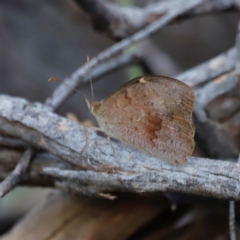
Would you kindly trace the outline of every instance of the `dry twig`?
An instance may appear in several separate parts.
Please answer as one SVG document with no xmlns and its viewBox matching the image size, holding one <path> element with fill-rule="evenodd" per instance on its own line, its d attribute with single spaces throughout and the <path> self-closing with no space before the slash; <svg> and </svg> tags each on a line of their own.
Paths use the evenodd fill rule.
<svg viewBox="0 0 240 240">
<path fill-rule="evenodd" d="M 30 148 L 27 150 L 26 150 L 21 158 L 15 168 L 1 184 L 0 187 L 0 197 L 2 197 L 6 194 L 20 182 L 21 178 L 23 173 L 25 173 L 27 169 L 31 159 L 34 151 Z"/>
<path fill-rule="evenodd" d="M 144 8 L 128 6 L 129 7 L 121 7 L 108 1 L 104 0 L 74 0 L 84 11 L 90 18 L 94 28 L 101 32 L 105 33 L 114 39 L 123 39 L 129 36 L 145 27 L 158 19 L 160 19 L 164 14 L 170 12 L 173 8 L 177 9 L 182 7 L 182 5 L 186 4 L 186 1 L 173 1 L 161 1 L 148 5 Z M 177 18 L 172 19 L 169 23 L 175 22 L 179 20 L 179 19 L 183 20 L 195 17 L 202 15 L 226 12 L 229 11 L 240 11 L 240 2 L 233 0 L 210 0 L 212 1 L 201 0 L 199 6 L 195 7 L 191 10 L 182 14 Z"/>
</svg>

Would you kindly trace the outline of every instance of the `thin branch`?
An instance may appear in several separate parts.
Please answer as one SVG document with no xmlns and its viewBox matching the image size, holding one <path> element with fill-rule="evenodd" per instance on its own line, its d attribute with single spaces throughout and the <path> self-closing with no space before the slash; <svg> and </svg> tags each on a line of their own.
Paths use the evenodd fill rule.
<svg viewBox="0 0 240 240">
<path fill-rule="evenodd" d="M 196 89 L 210 81 L 214 80 L 219 83 L 222 82 L 217 78 L 222 75 L 230 72 L 234 70 L 235 65 L 236 53 L 236 48 L 232 48 L 227 51 L 188 70 L 175 76 L 175 78 L 180 80 L 192 87 Z M 148 60 L 142 59 L 149 69 L 151 69 L 152 73 L 157 74 L 161 71 L 162 66 L 159 66 L 159 62 L 162 63 L 162 56 L 155 56 L 154 59 L 158 58 L 158 61 Z M 172 73 L 178 69 L 174 64 L 173 60 L 168 59 L 168 67 L 169 65 Z M 146 52 L 142 52 L 140 47 L 141 57 Z M 160 50 L 155 49 L 155 53 L 162 54 L 157 52 Z M 143 44 L 141 42 L 140 46 Z M 152 53 L 152 50 L 149 52 Z M 151 45 L 150 48 L 151 50 Z"/>
<path fill-rule="evenodd" d="M 220 96 L 233 90 L 237 88 L 238 84 L 238 80 L 235 72 L 231 72 L 222 75 L 219 77 L 215 79 L 198 90 L 195 91 L 195 95 L 198 102 L 203 108 L 213 100 Z"/>
<path fill-rule="evenodd" d="M 27 145 L 27 143 L 19 139 L 12 138 L 7 136 L 1 135 L 0 136 L 0 145 L 2 146 L 15 148 L 20 149 L 25 149 L 30 145 Z"/>
<path fill-rule="evenodd" d="M 235 221 L 235 202 L 233 201 L 229 201 L 229 223 L 230 239 L 232 240 L 236 240 L 236 236 Z"/>
<path fill-rule="evenodd" d="M 92 70 L 91 71 L 91 76 L 95 82 L 102 78 L 104 76 L 118 69 L 124 68 L 124 67 L 134 63 L 136 63 L 140 61 L 140 54 L 135 52 L 125 52 L 127 53 L 122 53 L 117 56 L 113 57 L 109 60 L 105 61 L 104 62 L 99 64 Z M 82 79 L 79 83 L 82 87 L 87 84 L 89 84 L 89 74 L 85 73 L 85 74 Z M 46 100 L 46 104 L 47 104 L 51 105 L 51 103 Z M 52 109 L 50 110 L 54 110 L 56 109 Z"/>
<path fill-rule="evenodd" d="M 95 189 L 95 186 L 90 186 L 92 187 L 86 186 L 83 185 L 85 184 L 74 183 L 70 181 L 61 181 L 63 180 L 58 181 L 56 177 L 55 182 L 55 187 L 63 191 L 74 195 L 78 194 L 79 195 L 85 195 L 85 196 L 101 198 L 112 200 L 116 199 L 117 197 L 113 195 L 109 194 L 105 194 L 98 191 L 98 189 Z"/>
<path fill-rule="evenodd" d="M 48 167 L 52 167 L 60 169 L 71 170 L 77 170 L 77 168 L 65 161 L 63 161 L 59 158 L 49 153 L 43 152 L 44 153 L 39 153 L 35 155 L 27 171 L 22 173 L 21 180 L 18 184 L 23 184 L 31 186 L 54 187 L 54 182 L 52 178 L 48 176 L 44 175 L 42 169 Z M 6 148 L 1 148 L 0 155 L 0 181 L 5 179 L 14 169 L 23 154 L 23 152 L 18 150 L 18 151 L 12 149 Z"/>
<path fill-rule="evenodd" d="M 205 1 L 205 3 L 204 3 L 187 14 L 190 17 L 208 14 L 225 12 L 234 11 L 239 11 L 240 9 L 240 4 L 239 0 L 211 0 L 209 1 Z"/>
<path fill-rule="evenodd" d="M 199 4 L 202 0 L 193 0 L 182 4 L 166 13 L 158 20 L 154 22 L 148 26 L 144 29 L 136 33 L 130 37 L 118 43 L 107 49 L 95 57 L 91 59 L 89 66 L 92 69 L 99 64 L 104 61 L 110 58 L 119 53 L 129 46 L 144 39 L 145 38 L 154 33 L 167 24 L 172 20 L 178 16 L 188 11 Z M 60 85 L 54 92 L 51 97 L 47 99 L 46 104 L 52 108 L 55 109 L 59 107 L 73 91 L 73 88 L 76 88 L 81 81 L 82 84 L 85 80 L 88 69 L 88 65 L 86 62 L 82 67 L 77 70 L 68 78 L 63 81 L 71 87 L 67 89 L 64 85 Z"/>
<path fill-rule="evenodd" d="M 92 129 L 87 129 L 88 141 L 88 146 L 85 148 L 86 139 L 84 127 L 76 124 L 67 119 L 48 111 L 40 104 L 31 104 L 23 99 L 0 95 L 0 131 L 15 137 L 22 137 L 25 141 L 33 143 L 36 147 L 44 149 L 86 171 L 74 170 L 61 170 L 58 168 L 48 167 L 43 170 L 44 176 L 52 177 L 54 184 L 61 183 L 66 187 L 70 184 L 76 190 L 76 182 L 85 190 L 84 186 L 92 187 L 99 193 L 106 193 L 114 191 L 149 192 L 167 192 L 171 191 L 230 199 L 240 200 L 240 165 L 235 163 L 192 157 L 188 159 L 188 163 L 183 165 L 171 165 L 161 160 L 129 148 L 120 143 L 113 143 L 115 149 L 119 154 L 122 168 L 119 170 L 117 162 L 111 148 L 107 143 L 107 139 L 100 137 Z"/>
<path fill-rule="evenodd" d="M 193 88 L 198 86 L 218 77 L 219 76 L 225 73 L 227 73 L 233 70 L 235 66 L 236 50 L 235 48 L 232 48 L 227 51 L 213 58 L 182 73 L 175 77 L 178 79 L 184 82 Z"/>
<path fill-rule="evenodd" d="M 72 90 L 80 84 L 84 84 L 89 83 L 88 66 L 88 62 L 74 72 L 71 76 L 63 80 L 70 87 L 66 89 L 66 86 L 62 84 L 58 86 L 48 99 L 46 99 L 45 104 L 46 106 L 50 107 L 50 110 L 56 110 L 66 99 L 75 90 Z M 95 81 L 102 77 L 102 76 L 115 70 L 137 61 L 138 57 L 136 53 L 123 53 L 118 56 L 114 57 L 110 60 L 103 62 L 100 61 L 98 62 L 95 61 L 96 58 L 92 58 L 90 63 L 89 61 L 89 67 L 91 67 L 94 61 L 94 68 L 92 68 L 92 77 Z M 76 84 L 76 86 L 74 85 L 72 84 Z M 101 54 L 97 55 L 100 56 Z"/>
<path fill-rule="evenodd" d="M 150 24 L 160 18 L 166 13 L 182 4 L 186 4 L 186 1 L 179 0 L 165 1 L 160 1 L 156 3 L 151 4 L 143 8 L 130 6 L 126 7 L 121 7 L 108 1 L 102 0 L 74 0 L 84 11 L 88 16 L 90 18 L 94 28 L 101 32 L 106 34 L 114 39 L 122 39 L 126 38 Z M 179 20 L 179 18 L 183 20 L 203 15 L 210 14 L 219 13 L 229 11 L 240 11 L 240 5 L 238 1 L 232 0 L 212 0 L 210 1 L 202 0 L 200 5 L 195 7 L 191 10 L 187 12 L 182 14 L 177 18 L 172 19 L 169 23 L 173 23 Z"/>
<path fill-rule="evenodd" d="M 22 157 L 19 161 L 14 170 L 8 176 L 2 183 L 1 181 L 0 190 L 0 198 L 4 196 L 6 194 L 14 187 L 20 182 L 21 177 L 23 173 L 25 173 L 28 166 L 30 162 L 32 155 L 34 151 L 30 148 L 26 151 L 25 151 Z"/>
</svg>

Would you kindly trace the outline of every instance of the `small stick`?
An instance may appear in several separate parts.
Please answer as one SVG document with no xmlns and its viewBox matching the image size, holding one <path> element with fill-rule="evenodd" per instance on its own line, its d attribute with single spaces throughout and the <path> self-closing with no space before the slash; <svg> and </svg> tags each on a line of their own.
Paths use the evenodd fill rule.
<svg viewBox="0 0 240 240">
<path fill-rule="evenodd" d="M 32 148 L 28 148 L 24 153 L 22 157 L 18 162 L 15 168 L 7 177 L 7 178 L 2 181 L 0 185 L 0 197 L 1 197 L 5 196 L 8 192 L 20 182 L 21 178 L 23 173 L 26 172 L 27 168 L 28 167 L 33 154 L 33 150 Z"/>
<path fill-rule="evenodd" d="M 7 136 L 1 135 L 0 133 L 0 145 L 10 147 L 22 149 L 26 149 L 29 145 L 25 142 L 23 140 L 14 138 Z"/>
<path fill-rule="evenodd" d="M 229 223 L 230 239 L 232 240 L 236 240 L 236 236 L 235 221 L 235 201 L 231 201 L 233 200 L 229 201 Z"/>
</svg>

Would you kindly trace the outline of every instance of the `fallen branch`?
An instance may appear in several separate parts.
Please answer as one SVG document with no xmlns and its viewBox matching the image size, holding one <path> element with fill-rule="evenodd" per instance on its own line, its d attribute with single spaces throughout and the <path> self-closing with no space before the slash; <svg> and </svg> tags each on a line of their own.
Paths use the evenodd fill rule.
<svg viewBox="0 0 240 240">
<path fill-rule="evenodd" d="M 12 98 L 4 95 L 0 95 L 0 132 L 24 139 L 25 141 L 33 143 L 36 147 L 44 149 L 75 165 L 80 169 L 85 169 L 85 171 L 77 170 L 62 170 L 52 167 L 45 167 L 43 170 L 44 175 L 52 178 L 55 185 L 68 186 L 72 186 L 77 192 L 77 189 L 94 189 L 95 194 L 117 191 L 146 192 L 167 192 L 171 191 L 238 200 L 240 199 L 240 176 L 240 165 L 231 162 L 217 161 L 207 159 L 191 157 L 186 165 L 171 165 L 161 160 L 129 148 L 120 143 L 113 142 L 114 147 L 118 155 L 122 167 L 120 170 L 111 148 L 108 144 L 106 139 L 99 136 L 91 129 L 87 129 L 88 144 L 86 147 L 86 137 L 84 127 L 76 124 L 65 118 L 59 116 L 46 110 L 41 104 L 31 104 L 25 100 L 20 98 Z M 84 188 L 87 184 L 88 188 Z"/>
<path fill-rule="evenodd" d="M 69 186 L 73 186 L 75 190 L 81 193 L 82 186 L 85 186 L 89 191 L 88 195 L 92 195 L 91 189 L 95 189 L 95 194 L 119 191 L 143 193 L 144 192 L 174 192 L 227 199 L 232 199 L 239 200 L 240 198 L 239 176 L 240 170 L 240 166 L 233 163 L 221 161 L 199 158 L 190 158 L 188 164 L 180 166 L 173 166 L 158 163 L 154 168 L 147 169 L 146 167 L 144 171 L 128 174 L 111 174 L 99 172 L 98 173 L 91 171 L 79 171 L 59 170 L 55 168 L 46 168 L 43 170 L 45 174 L 56 177 L 61 182 L 65 182 Z"/>
</svg>

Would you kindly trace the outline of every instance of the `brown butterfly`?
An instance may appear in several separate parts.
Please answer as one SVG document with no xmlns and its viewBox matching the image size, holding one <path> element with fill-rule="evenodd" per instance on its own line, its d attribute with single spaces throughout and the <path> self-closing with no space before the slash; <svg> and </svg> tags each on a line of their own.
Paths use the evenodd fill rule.
<svg viewBox="0 0 240 240">
<path fill-rule="evenodd" d="M 127 83 L 103 101 L 102 103 L 93 101 L 87 101 L 89 109 L 96 118 L 100 127 L 106 134 L 127 144 L 135 148 L 171 163 L 178 164 L 187 163 L 187 156 L 191 156 L 194 148 L 194 136 L 195 130 L 192 121 L 192 114 L 194 102 L 194 92 L 189 86 L 178 80 L 172 78 L 160 76 L 149 75 L 136 78 Z"/>
</svg>

